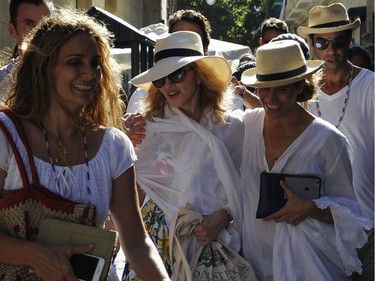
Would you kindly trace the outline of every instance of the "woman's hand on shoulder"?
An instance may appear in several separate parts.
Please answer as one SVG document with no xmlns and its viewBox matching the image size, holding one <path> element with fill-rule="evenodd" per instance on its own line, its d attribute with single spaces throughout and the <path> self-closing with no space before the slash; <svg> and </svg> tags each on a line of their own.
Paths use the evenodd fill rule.
<svg viewBox="0 0 375 281">
<path fill-rule="evenodd" d="M 125 131 L 128 137 L 129 137 L 133 144 L 135 146 L 142 143 L 142 142 L 145 137 L 146 128 L 146 123 L 142 114 L 138 113 L 126 113 L 123 117 L 123 123 Z"/>
<path fill-rule="evenodd" d="M 30 269 L 38 275 L 42 280 L 47 281 L 57 281 L 61 280 L 68 281 L 76 281 L 78 280 L 73 271 L 72 267 L 70 263 L 70 259 L 73 254 L 88 253 L 94 248 L 94 245 L 72 246 L 43 245 L 39 244 L 34 244 L 36 245 L 35 249 L 34 254 L 29 256 L 33 259 L 30 262 Z"/>
<path fill-rule="evenodd" d="M 299 196 L 294 192 L 286 185 L 284 181 L 280 181 L 280 186 L 282 187 L 288 198 L 287 202 L 283 208 L 269 216 L 264 219 L 266 221 L 274 220 L 276 222 L 280 222 L 284 221 L 285 222 L 293 225 L 297 225 L 306 218 L 313 215 L 317 208 L 314 202 L 303 198 Z"/>
</svg>

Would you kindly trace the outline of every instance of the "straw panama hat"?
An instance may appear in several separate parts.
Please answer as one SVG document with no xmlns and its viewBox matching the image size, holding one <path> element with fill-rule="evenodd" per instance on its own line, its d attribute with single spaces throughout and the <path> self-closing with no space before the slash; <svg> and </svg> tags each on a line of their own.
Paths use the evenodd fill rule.
<svg viewBox="0 0 375 281">
<path fill-rule="evenodd" d="M 308 20 L 308 27 L 299 26 L 297 29 L 297 33 L 302 37 L 306 37 L 310 34 L 320 34 L 325 33 L 338 32 L 351 29 L 354 30 L 359 27 L 361 22 L 360 19 L 356 19 L 354 22 L 350 22 L 348 14 L 346 9 L 343 4 L 339 3 L 335 3 L 328 6 L 316 6 L 311 9 L 309 13 Z"/>
<path fill-rule="evenodd" d="M 196 61 L 200 61 L 206 64 L 211 70 L 215 76 L 229 83 L 231 76 L 231 69 L 229 64 L 225 58 L 218 56 L 205 56 L 202 43 L 201 38 L 197 33 L 189 31 L 179 31 L 172 33 L 168 33 L 156 40 L 154 57 L 155 65 L 146 71 L 136 76 L 132 79 L 130 81 L 134 86 L 148 90 L 153 81 L 164 77 L 179 69 L 180 68 Z"/>
<path fill-rule="evenodd" d="M 317 71 L 322 65 L 324 61 L 318 60 L 305 60 L 303 53 L 299 45 L 299 43 L 293 40 L 284 40 L 267 43 L 258 48 L 256 54 L 256 67 L 245 71 L 242 75 L 242 79 L 241 80 L 245 85 L 259 88 L 276 87 L 293 83 L 301 80 Z"/>
</svg>

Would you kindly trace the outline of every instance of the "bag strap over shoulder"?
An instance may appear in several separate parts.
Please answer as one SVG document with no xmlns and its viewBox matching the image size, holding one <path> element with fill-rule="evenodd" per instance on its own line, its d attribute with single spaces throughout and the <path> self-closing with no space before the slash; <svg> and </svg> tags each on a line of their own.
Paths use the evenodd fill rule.
<svg viewBox="0 0 375 281">
<path fill-rule="evenodd" d="M 9 109 L 2 110 L 13 123 L 15 126 L 22 142 L 26 150 L 32 175 L 32 180 L 33 184 L 39 184 L 39 179 L 38 175 L 31 150 L 30 146 L 27 139 L 23 126 L 18 117 Z M 23 186 L 28 188 L 31 187 L 27 174 L 25 163 L 24 163 L 19 151 L 13 139 L 11 134 L 5 125 L 1 120 L 0 122 L 0 127 L 4 133 L 10 145 L 15 156 L 16 161 L 21 175 L 22 183 L 23 181 Z"/>
</svg>

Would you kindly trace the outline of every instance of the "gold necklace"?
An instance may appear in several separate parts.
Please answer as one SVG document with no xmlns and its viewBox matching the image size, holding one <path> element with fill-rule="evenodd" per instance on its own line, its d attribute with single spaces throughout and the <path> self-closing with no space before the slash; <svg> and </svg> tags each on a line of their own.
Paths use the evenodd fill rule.
<svg viewBox="0 0 375 281">
<path fill-rule="evenodd" d="M 77 139 L 77 143 L 76 148 L 74 159 L 72 164 L 70 165 L 67 161 L 65 157 L 65 154 L 66 156 L 67 152 L 64 154 L 63 154 L 64 152 L 62 153 L 60 149 L 58 147 L 58 151 L 63 160 L 66 165 L 66 166 L 70 167 L 70 168 L 76 164 L 76 162 L 78 154 L 78 150 L 80 143 L 80 139 L 82 138 L 78 137 Z M 64 150 L 65 151 L 65 147 Z"/>
<path fill-rule="evenodd" d="M 65 148 L 65 147 L 60 139 L 59 139 L 53 135 L 52 134 L 53 133 L 49 132 L 50 135 L 52 135 L 53 138 L 57 144 L 58 144 L 57 149 L 60 155 L 65 162 L 66 156 L 68 153 L 68 152 Z M 58 164 L 58 161 L 59 163 L 57 156 L 55 159 L 57 164 Z"/>
<path fill-rule="evenodd" d="M 77 140 L 77 142 L 75 154 L 74 159 L 72 164 L 69 164 L 67 160 L 66 159 L 68 152 L 65 148 L 65 147 L 61 139 L 58 138 L 47 125 L 43 122 L 43 127 L 45 128 L 46 132 L 47 133 L 51 135 L 57 144 L 57 148 L 58 152 L 66 166 L 70 167 L 70 168 L 75 165 L 77 159 L 79 146 L 80 144 L 80 138 L 78 135 Z M 55 159 L 56 164 L 59 164 L 59 161 L 57 157 Z M 75 135 L 74 133 L 73 137 Z M 82 130 L 82 125 L 81 128 Z"/>
</svg>

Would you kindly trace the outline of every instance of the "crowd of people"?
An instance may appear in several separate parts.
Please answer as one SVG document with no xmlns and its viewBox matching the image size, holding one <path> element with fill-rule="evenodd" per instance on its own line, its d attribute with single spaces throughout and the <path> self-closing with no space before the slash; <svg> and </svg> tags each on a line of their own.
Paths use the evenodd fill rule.
<svg viewBox="0 0 375 281">
<path fill-rule="evenodd" d="M 307 26 L 300 26 L 293 34 L 284 21 L 270 17 L 262 22 L 258 49 L 255 54 L 245 54 L 234 72 L 224 57 L 208 54 L 211 26 L 207 18 L 195 10 L 179 10 L 168 19 L 168 31 L 156 40 L 153 66 L 129 81 L 136 89 L 127 108 L 121 97 L 121 73 L 118 65 L 109 53 L 114 39 L 105 25 L 78 10 L 54 7 L 50 0 L 10 0 L 9 34 L 17 41 L 11 60 L 0 69 L 1 97 L 0 114 L 0 213 L 11 205 L 11 214 L 25 229 L 24 233 L 5 219 L 0 220 L 0 280 L 77 280 L 69 259 L 75 254 L 90 253 L 96 245 L 47 245 L 34 241 L 41 220 L 27 217 L 27 212 L 15 212 L 22 202 L 14 200 L 24 194 L 26 185 L 39 186 L 35 190 L 49 196 L 54 208 L 41 211 L 41 218 L 55 211 L 61 201 L 95 209 L 92 217 L 68 217 L 69 221 L 107 228 L 110 220 L 119 235 L 119 243 L 125 255 L 124 271 L 119 278 L 113 263 L 108 273 L 107 280 L 194 280 L 195 269 L 190 267 L 200 249 L 217 241 L 243 258 L 245 266 L 255 276 L 236 280 L 280 281 L 303 280 L 345 281 L 374 280 L 374 244 L 373 239 L 374 195 L 374 72 L 366 49 L 352 44 L 353 31 L 361 25 L 360 19 L 350 21 L 346 8 L 340 3 L 314 7 L 309 11 Z M 306 198 L 282 180 L 272 183 L 272 197 L 266 205 L 272 205 L 280 194 L 283 205 L 261 218 L 258 213 L 264 196 L 263 176 L 284 175 L 319 178 L 319 194 L 313 198 Z M 44 204 L 45 200 L 28 192 L 22 198 Z M 211 253 L 218 265 L 220 253 Z"/>
</svg>

